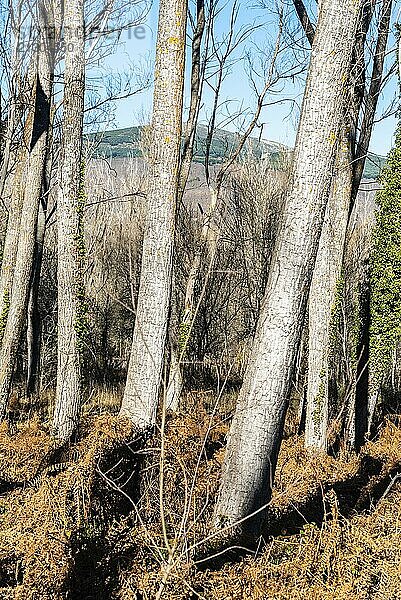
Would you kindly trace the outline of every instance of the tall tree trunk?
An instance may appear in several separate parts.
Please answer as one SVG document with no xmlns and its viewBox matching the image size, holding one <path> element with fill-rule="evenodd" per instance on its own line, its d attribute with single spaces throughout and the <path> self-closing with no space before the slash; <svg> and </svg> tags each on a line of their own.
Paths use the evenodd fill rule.
<svg viewBox="0 0 401 600">
<path fill-rule="evenodd" d="M 345 261 L 349 275 L 345 282 L 346 307 L 346 327 L 348 350 L 348 391 L 345 404 L 344 436 L 349 449 L 359 450 L 366 440 L 371 424 L 370 416 L 378 399 L 378 390 L 369 385 L 370 373 L 369 361 L 370 297 L 369 268 L 368 262 L 371 242 L 370 233 L 373 223 L 373 212 L 366 220 L 365 229 L 361 229 L 357 242 L 359 247 L 355 249 L 355 232 L 353 228 L 347 242 Z M 381 9 L 369 88 L 363 89 L 365 100 L 359 135 L 355 149 L 352 203 L 355 203 L 366 161 L 379 97 L 382 89 L 384 68 L 393 2 L 392 0 L 383 0 Z M 354 219 L 359 219 L 357 213 Z M 351 265 L 354 271 L 350 271 Z"/>
<path fill-rule="evenodd" d="M 38 10 L 39 21 L 38 62 L 35 99 L 35 113 L 32 134 L 29 147 L 30 151 L 26 173 L 23 206 L 10 302 L 2 343 L 0 355 L 0 417 L 4 417 L 6 409 L 18 347 L 27 310 L 36 235 L 38 212 L 42 188 L 42 182 L 47 150 L 47 140 L 50 117 L 50 109 L 54 71 L 54 40 L 52 35 L 48 35 L 50 22 L 52 17 L 51 7 L 44 0 L 39 3 Z"/>
<path fill-rule="evenodd" d="M 186 129 L 180 166 L 179 184 L 177 201 L 178 215 L 187 184 L 192 163 L 200 105 L 203 83 L 203 77 L 201 59 L 201 50 L 205 27 L 205 9 L 204 0 L 197 0 L 197 22 L 193 37 L 192 48 L 191 83 L 191 95 L 189 113 Z M 188 292 L 187 288 L 186 293 L 184 318 L 178 315 L 176 320 L 180 322 L 173 328 L 179 331 L 171 331 L 171 340 L 170 347 L 171 353 L 167 387 L 166 392 L 166 408 L 175 412 L 179 410 L 179 403 L 183 388 L 184 381 L 181 363 L 185 349 L 185 333 L 188 329 L 187 300 Z M 192 321 L 192 312 L 189 320 Z M 174 321 L 174 310 L 172 321 Z"/>
<path fill-rule="evenodd" d="M 215 515 L 216 524 L 234 526 L 239 520 L 246 519 L 241 528 L 256 532 L 259 528 L 263 512 L 269 500 L 279 451 L 293 373 L 319 241 L 325 214 L 342 115 L 345 87 L 349 72 L 352 46 L 356 31 L 362 0 L 331 0 L 322 4 L 314 41 L 295 150 L 292 180 L 284 213 L 283 225 L 273 257 L 268 282 L 249 363 L 230 432 Z M 248 517 L 257 510 L 253 518 Z"/>
<path fill-rule="evenodd" d="M 21 147 L 17 152 L 15 169 L 12 175 L 11 199 L 9 207 L 6 232 L 3 249 L 0 274 L 0 348 L 8 315 L 15 264 L 17 255 L 21 218 L 23 206 L 25 183 L 27 174 L 30 142 L 34 124 L 35 112 L 37 59 L 31 63 L 32 74 L 28 92 L 29 103 L 28 112 L 25 124 Z M 0 190 L 4 188 L 6 182 L 9 159 L 8 157 L 6 170 L 1 174 Z"/>
<path fill-rule="evenodd" d="M 3 254 L 1 263 L 0 280 L 0 346 L 1 346 L 10 306 L 11 293 L 15 264 L 17 253 L 21 218 L 23 202 L 23 188 L 22 184 L 23 174 L 22 172 L 25 165 L 22 155 L 13 176 L 13 187 L 11 193 L 11 199 L 9 208 L 5 240 L 4 239 Z"/>
<path fill-rule="evenodd" d="M 21 109 L 23 94 L 27 91 L 29 99 L 32 95 L 32 78 L 27 75 L 29 90 L 24 90 L 21 84 L 22 77 L 19 71 L 21 64 L 21 52 L 20 48 L 23 29 L 22 23 L 23 17 L 23 0 L 19 0 L 15 8 L 11 2 L 9 6 L 11 14 L 13 37 L 13 48 L 10 67 L 12 71 L 8 74 L 9 80 L 10 90 L 9 109 L 7 117 L 7 124 L 4 147 L 1 158 L 0 177 L 0 197 L 3 197 L 3 195 L 8 177 L 11 171 L 11 164 L 16 144 L 16 130 L 21 118 Z"/>
<path fill-rule="evenodd" d="M 363 445 L 368 428 L 368 391 L 369 369 L 369 337 L 370 315 L 370 283 L 369 268 L 372 230 L 374 223 L 374 211 L 370 201 L 361 195 L 357 199 L 352 212 L 348 228 L 344 261 L 344 293 L 345 315 L 345 337 L 347 353 L 347 392 L 345 400 L 344 437 L 347 447 L 351 450 L 357 450 Z"/>
<path fill-rule="evenodd" d="M 356 151 L 356 159 L 354 163 L 353 200 L 355 200 L 362 179 L 375 119 L 379 97 L 382 90 L 384 65 L 385 61 L 390 25 L 393 4 L 393 0 L 383 0 L 374 55 L 370 85 L 366 95 L 365 104 Z"/>
<path fill-rule="evenodd" d="M 351 200 L 352 180 L 352 167 L 348 132 L 344 132 L 344 136 L 340 142 L 337 157 L 336 173 L 333 178 L 322 231 L 311 285 L 309 301 L 309 340 L 305 443 L 306 447 L 327 451 L 327 436 L 329 413 L 329 375 L 330 337 L 333 311 L 335 307 L 337 289 L 341 274 L 344 246 Z"/>
<path fill-rule="evenodd" d="M 70 0 L 64 6 L 64 32 L 66 51 L 64 85 L 62 166 L 60 191 L 58 197 L 57 212 L 58 242 L 58 355 L 56 400 L 53 424 L 54 436 L 64 441 L 68 441 L 77 429 L 81 404 L 81 379 L 80 350 L 84 326 L 84 307 L 82 265 L 83 245 L 82 219 L 85 200 L 82 158 L 82 145 L 85 81 L 84 13 L 83 0 Z"/>
<path fill-rule="evenodd" d="M 127 415 L 138 427 L 146 427 L 155 423 L 156 413 L 162 376 L 171 295 L 172 275 L 172 264 L 175 228 L 177 196 L 179 181 L 179 167 L 183 101 L 187 0 L 161 0 L 159 10 L 159 20 L 156 58 L 154 99 L 152 129 L 152 149 L 148 189 L 148 201 L 142 259 L 141 276 L 134 333 L 125 391 L 120 414 Z"/>
<path fill-rule="evenodd" d="M 51 107 L 50 130 L 48 136 L 48 150 L 44 177 L 43 178 L 43 191 L 38 219 L 38 223 L 31 286 L 28 306 L 27 325 L 27 366 L 26 389 L 27 397 L 38 396 L 40 392 L 40 366 L 42 335 L 42 327 L 41 314 L 39 308 L 39 293 L 43 256 L 44 242 L 46 233 L 48 200 L 49 195 L 53 158 L 53 152 L 51 151 L 53 144 L 53 136 L 55 109 L 54 100 Z M 55 39 L 59 40 L 60 37 L 58 28 L 56 28 L 55 35 Z"/>
<path fill-rule="evenodd" d="M 365 42 L 372 18 L 374 2 L 365 2 L 361 14 L 361 18 L 353 52 L 351 111 L 348 107 L 344 121 L 351 123 L 351 127 L 344 128 L 343 141 L 339 148 L 337 175 L 334 179 L 327 210 L 328 214 L 322 232 L 310 294 L 310 310 L 309 314 L 310 342 L 308 363 L 307 423 L 306 427 L 305 446 L 319 450 L 327 451 L 327 435 L 329 412 L 329 379 L 330 331 L 332 312 L 336 302 L 336 290 L 341 271 L 348 218 L 359 188 L 372 131 L 372 127 L 382 81 L 384 54 L 386 49 L 392 0 L 386 0 L 382 8 L 382 15 L 379 27 L 371 85 L 365 95 Z M 356 130 L 364 96 L 366 103 L 356 150 L 353 132 Z"/>
<path fill-rule="evenodd" d="M 39 375 L 40 363 L 41 341 L 41 317 L 38 305 L 38 299 L 40 279 L 43 255 L 43 249 L 45 233 L 45 226 L 46 214 L 42 208 L 39 213 L 32 274 L 28 306 L 27 321 L 27 368 L 26 389 L 27 397 L 37 396 L 39 392 Z"/>
</svg>

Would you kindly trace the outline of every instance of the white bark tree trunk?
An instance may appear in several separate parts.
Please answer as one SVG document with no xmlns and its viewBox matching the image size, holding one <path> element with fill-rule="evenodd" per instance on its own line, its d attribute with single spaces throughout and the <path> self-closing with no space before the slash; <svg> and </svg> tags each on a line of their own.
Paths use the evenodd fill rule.
<svg viewBox="0 0 401 600">
<path fill-rule="evenodd" d="M 26 171 L 28 167 L 29 149 L 35 113 L 36 85 L 35 79 L 36 71 L 36 66 L 33 60 L 33 65 L 35 68 L 35 73 L 31 73 L 30 82 L 28 93 L 30 97 L 28 115 L 25 122 L 23 139 L 21 144 L 22 148 L 17 152 L 17 157 L 15 169 L 11 176 L 12 180 L 11 197 L 7 222 L 6 234 L 4 242 L 0 274 L 0 347 L 8 315 L 15 264 L 17 253 L 20 227 L 24 196 L 24 187 L 27 175 Z M 1 175 L 0 189 L 3 189 L 7 178 L 7 165 L 3 165 L 5 172 Z"/>
<path fill-rule="evenodd" d="M 186 128 L 180 167 L 177 201 L 179 206 L 184 195 L 191 169 L 203 86 L 204 81 L 202 72 L 201 59 L 202 40 L 205 32 L 205 5 L 204 0 L 197 0 L 197 23 L 193 34 L 192 49 L 191 82 L 191 96 L 188 119 Z M 189 332 L 188 323 L 192 323 L 192 318 L 189 314 L 187 308 L 188 289 L 195 286 L 195 282 L 188 281 L 186 291 L 184 316 L 178 315 L 179 324 L 174 325 L 171 335 L 169 372 L 166 393 L 166 408 L 174 412 L 179 410 L 181 397 L 184 385 L 182 361 L 185 350 L 185 346 L 188 341 L 187 331 Z M 189 280 L 193 280 L 194 274 L 194 264 L 190 270 Z"/>
<path fill-rule="evenodd" d="M 64 32 L 66 52 L 64 83 L 62 169 L 57 208 L 58 240 L 58 356 L 56 401 L 53 422 L 53 430 L 55 437 L 67 442 L 77 429 L 81 404 L 81 383 L 80 350 L 84 326 L 84 307 L 82 265 L 83 245 L 82 216 L 85 199 L 83 188 L 82 144 L 85 80 L 84 13 L 83 0 L 69 0 L 64 9 Z"/>
<path fill-rule="evenodd" d="M 23 200 L 23 192 L 21 189 L 22 174 L 17 171 L 14 175 L 13 180 L 12 198 L 10 202 L 6 233 L 3 250 L 0 275 L 0 346 L 1 344 L 9 310 L 14 269 L 18 246 L 18 242 Z"/>
<path fill-rule="evenodd" d="M 348 226 L 344 264 L 344 285 L 345 340 L 347 355 L 347 391 L 345 400 L 344 438 L 348 449 L 358 451 L 365 442 L 368 429 L 368 401 L 369 359 L 369 323 L 370 307 L 369 266 L 372 230 L 374 225 L 375 216 L 368 202 L 361 195 L 356 202 Z"/>
<path fill-rule="evenodd" d="M 310 295 L 310 330 L 308 401 L 307 424 L 305 442 L 306 446 L 320 450 L 327 450 L 327 436 L 329 400 L 328 393 L 330 320 L 335 301 L 335 289 L 343 260 L 347 221 L 350 210 L 358 192 L 371 136 L 376 109 L 383 78 L 383 68 L 386 50 L 392 4 L 392 0 L 385 0 L 382 7 L 378 28 L 370 85 L 365 91 L 365 104 L 358 142 L 353 156 L 345 157 L 338 157 L 344 164 L 334 184 L 337 188 L 337 208 L 333 197 L 328 201 L 334 225 L 329 232 L 325 223 L 323 230 Z M 354 49 L 354 70 L 351 78 L 352 86 L 351 102 L 346 111 L 351 128 L 355 127 L 361 112 L 363 91 L 365 87 L 365 61 L 364 57 L 366 38 L 372 19 L 372 6 L 366 5 L 361 15 L 361 21 Z M 351 416 L 353 422 L 355 414 L 353 409 Z M 351 437 L 355 438 L 355 431 Z"/>
<path fill-rule="evenodd" d="M 321 5 L 312 53 L 295 150 L 292 180 L 284 212 L 283 225 L 273 257 L 265 296 L 262 306 L 250 360 L 229 437 L 215 517 L 216 526 L 233 525 L 258 510 L 255 516 L 240 527 L 254 532 L 259 529 L 264 509 L 270 499 L 272 486 L 282 434 L 295 361 L 300 339 L 312 275 L 325 213 L 342 114 L 346 81 L 348 77 L 352 49 L 362 0 L 328 0 Z"/>
<path fill-rule="evenodd" d="M 308 381 L 307 392 L 305 442 L 306 447 L 317 450 L 326 451 L 329 413 L 329 382 L 330 330 L 338 285 L 341 275 L 344 247 L 351 201 L 352 183 L 352 168 L 349 141 L 345 134 L 339 146 L 336 169 L 333 179 L 315 265 L 309 297 L 309 324 Z"/>
<path fill-rule="evenodd" d="M 160 0 L 156 57 L 154 100 L 152 126 L 152 142 L 148 190 L 148 203 L 142 259 L 141 277 L 134 333 L 127 378 L 121 413 L 128 416 L 137 427 L 145 428 L 155 423 L 156 414 L 162 377 L 171 295 L 173 253 L 179 171 L 185 60 L 185 43 L 187 8 L 187 0 Z"/>
<path fill-rule="evenodd" d="M 27 364 L 26 393 L 27 397 L 39 396 L 39 372 L 41 345 L 41 316 L 38 307 L 38 299 L 45 233 L 46 227 L 46 215 L 42 206 L 39 212 L 32 274 L 31 283 L 27 314 L 27 331 L 26 335 L 27 349 Z"/>
<path fill-rule="evenodd" d="M 11 385 L 13 371 L 22 330 L 26 316 L 34 252 L 39 205 L 42 188 L 42 181 L 46 158 L 54 70 L 54 39 L 48 34 L 52 13 L 51 5 L 44 0 L 39 5 L 39 19 L 38 62 L 36 83 L 35 112 L 26 176 L 24 187 L 24 195 L 17 253 L 16 257 L 10 301 L 0 353 L 0 418 L 4 418 Z"/>
</svg>

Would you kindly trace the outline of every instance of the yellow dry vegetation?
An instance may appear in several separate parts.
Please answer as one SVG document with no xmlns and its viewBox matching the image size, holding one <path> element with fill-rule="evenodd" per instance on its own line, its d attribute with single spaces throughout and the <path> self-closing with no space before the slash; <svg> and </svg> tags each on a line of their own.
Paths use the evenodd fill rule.
<svg viewBox="0 0 401 600">
<path fill-rule="evenodd" d="M 312 456 L 304 449 L 302 436 L 290 435 L 283 441 L 264 542 L 252 555 L 230 547 L 212 561 L 204 560 L 223 551 L 211 525 L 229 421 L 222 414 L 211 415 L 205 408 L 192 406 L 190 412 L 167 419 L 162 445 L 161 431 L 132 447 L 134 432 L 128 422 L 108 415 L 86 416 L 82 424 L 78 442 L 65 449 L 59 449 L 40 422 L 33 419 L 11 430 L 4 424 L 0 429 L 0 599 L 35 600 L 53 600 L 85 598 L 131 600 L 189 600 L 198 598 L 210 600 L 398 600 L 401 596 L 401 485 L 396 476 L 401 470 L 401 427 L 395 418 L 386 422 L 376 440 L 366 444 L 359 456 L 340 450 L 336 457 Z M 99 553 L 98 566 L 104 577 L 103 584 L 92 583 L 88 571 L 88 587 L 71 591 L 79 553 L 83 552 L 90 536 Z M 125 487 L 131 470 L 134 474 L 133 488 Z M 127 501 L 123 511 L 118 497 Z"/>
<path fill-rule="evenodd" d="M 223 453 L 223 447 L 227 426 L 216 418 L 212 419 L 210 431 L 214 433 L 209 448 L 202 449 L 205 432 L 204 418 L 188 416 L 171 421 L 166 432 L 166 484 L 164 490 L 165 517 L 169 526 L 170 540 L 176 542 L 176 551 L 170 561 L 164 544 L 156 502 L 157 489 L 149 487 L 146 494 L 146 525 L 134 527 L 129 534 L 136 553 L 129 566 L 120 576 L 120 590 L 117 597 L 121 600 L 138 600 L 162 597 L 171 600 L 198 598 L 212 600 L 398 600 L 401 596 L 401 485 L 397 483 L 396 473 L 401 470 L 401 429 L 389 421 L 383 428 L 377 441 L 368 443 L 358 457 L 343 450 L 334 458 L 323 455 L 311 457 L 303 447 L 303 438 L 292 435 L 283 441 L 264 545 L 255 554 L 240 558 L 235 548 L 226 550 L 219 565 L 204 562 L 204 558 L 217 552 L 209 527 Z M 197 467 L 196 458 L 203 449 L 206 455 L 199 472 L 188 512 L 187 531 L 178 539 L 180 517 L 185 512 L 184 487 L 191 487 L 191 475 Z M 268 537 L 269 529 L 278 531 L 277 535 Z M 161 549 L 162 557 L 158 556 L 154 549 Z M 217 448 L 209 454 L 210 446 Z"/>
<path fill-rule="evenodd" d="M 6 425 L 2 425 L 0 433 L 0 479 L 10 486 L 14 484 L 16 488 L 0 496 L 0 564 L 3 583 L 8 579 L 15 584 L 0 590 L 0 597 L 5 599 L 26 600 L 60 600 L 66 597 L 69 579 L 73 563 L 73 543 L 74 537 L 84 521 L 88 519 L 91 509 L 92 488 L 98 464 L 107 453 L 120 446 L 133 435 L 131 425 L 124 419 L 118 421 L 113 417 L 102 416 L 93 421 L 82 424 L 82 440 L 62 455 L 63 462 L 55 464 L 50 460 L 57 455 L 57 445 L 36 420 L 10 433 Z"/>
</svg>

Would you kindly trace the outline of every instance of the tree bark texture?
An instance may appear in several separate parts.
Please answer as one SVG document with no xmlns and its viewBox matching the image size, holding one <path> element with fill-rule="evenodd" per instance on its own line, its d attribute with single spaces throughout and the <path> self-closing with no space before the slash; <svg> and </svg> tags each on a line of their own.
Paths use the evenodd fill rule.
<svg viewBox="0 0 401 600">
<path fill-rule="evenodd" d="M 351 450 L 357 450 L 364 444 L 368 427 L 368 405 L 370 298 L 369 265 L 371 246 L 371 239 L 375 218 L 374 210 L 370 197 L 368 193 L 359 195 L 353 209 L 348 227 L 344 263 L 344 303 L 345 323 L 344 332 L 346 348 L 347 376 L 346 387 L 347 391 L 344 403 L 345 408 L 344 429 L 344 436 L 347 447 Z"/>
<path fill-rule="evenodd" d="M 203 77 L 201 59 L 201 51 L 205 28 L 205 9 L 204 0 L 197 0 L 197 20 L 195 29 L 193 34 L 191 74 L 191 97 L 188 118 L 183 145 L 183 150 L 180 164 L 178 193 L 177 198 L 177 210 L 179 215 L 180 207 L 186 188 L 192 163 L 200 105 L 203 82 Z M 188 339 L 185 333 L 190 331 L 190 326 L 193 316 L 188 314 L 187 308 L 188 288 L 192 286 L 192 281 L 187 284 L 184 315 L 178 314 L 176 319 L 177 323 L 170 327 L 170 336 L 171 340 L 170 347 L 171 352 L 167 387 L 166 392 L 166 408 L 174 412 L 178 412 L 184 383 L 182 364 L 183 352 Z M 195 269 L 192 264 L 189 280 Z"/>
<path fill-rule="evenodd" d="M 68 441 L 77 429 L 81 404 L 81 379 L 80 348 L 85 327 L 83 275 L 82 274 L 83 242 L 82 219 L 85 201 L 83 165 L 82 160 L 82 144 L 85 80 L 84 11 L 82 0 L 69 0 L 64 7 L 64 30 L 66 53 L 64 83 L 62 167 L 57 209 L 58 243 L 58 353 L 56 401 L 53 422 L 53 431 L 56 437 L 64 441 Z"/>
<path fill-rule="evenodd" d="M 336 171 L 333 178 L 317 255 L 311 286 L 309 300 L 309 324 L 308 380 L 307 391 L 305 445 L 309 448 L 327 452 L 327 436 L 329 416 L 329 380 L 330 344 L 332 316 L 336 306 L 336 296 L 341 276 L 344 246 L 351 200 L 352 182 L 352 167 L 348 132 L 344 131 L 337 155 Z"/>
<path fill-rule="evenodd" d="M 36 86 L 35 78 L 36 66 L 34 61 L 35 72 L 31 78 L 28 95 L 29 99 L 28 113 L 24 127 L 24 132 L 21 147 L 17 152 L 15 169 L 11 176 L 12 182 L 5 239 L 4 242 L 0 274 L 0 347 L 8 315 L 15 264 L 17 253 L 20 227 L 24 196 L 24 187 L 27 174 L 30 142 L 32 134 L 35 112 Z M 5 167 L 4 178 L 0 183 L 0 189 L 4 189 L 7 177 L 7 166 Z M 8 157 L 7 164 L 11 160 Z"/>
<path fill-rule="evenodd" d="M 294 157 L 292 180 L 286 204 L 281 232 L 274 252 L 265 296 L 262 306 L 252 351 L 229 436 L 218 501 L 215 512 L 216 526 L 235 526 L 241 519 L 249 519 L 240 527 L 254 532 L 259 529 L 263 512 L 271 497 L 271 491 L 284 424 L 288 400 L 319 240 L 323 224 L 337 146 L 339 130 L 343 114 L 342 110 L 349 72 L 352 46 L 355 35 L 362 0 L 331 0 L 322 4 L 313 45 Z M 254 518 L 247 518 L 258 510 Z"/>
<path fill-rule="evenodd" d="M 329 379 L 330 337 L 333 310 L 337 302 L 336 291 L 341 272 L 348 219 L 359 188 L 372 131 L 373 121 L 382 80 L 384 56 L 387 42 L 391 1 L 386 0 L 382 8 L 382 16 L 380 20 L 371 85 L 365 94 L 366 80 L 365 52 L 366 36 L 372 20 L 374 3 L 368 1 L 363 5 L 352 57 L 351 84 L 350 101 L 344 111 L 343 142 L 339 144 L 336 172 L 328 205 L 326 220 L 322 232 L 311 289 L 309 303 L 310 344 L 308 358 L 308 375 L 307 412 L 305 446 L 319 450 L 327 451 L 327 436 L 329 413 Z M 359 138 L 356 151 L 354 136 L 364 98 L 365 103 Z"/>
<path fill-rule="evenodd" d="M 33 265 L 27 315 L 27 366 L 26 389 L 27 397 L 33 397 L 39 395 L 40 358 L 42 329 L 41 318 L 38 304 L 38 300 L 45 233 L 45 224 L 46 216 L 43 207 L 39 212 Z"/>
<path fill-rule="evenodd" d="M 148 204 L 142 258 L 141 276 L 134 333 L 127 378 L 121 413 L 128 416 L 138 427 L 145 428 L 155 423 L 158 402 L 163 373 L 164 357 L 170 306 L 172 278 L 172 265 L 175 229 L 182 122 L 187 4 L 187 0 L 161 0 L 159 10 L 159 21 L 156 57 L 154 100 L 152 126 L 152 146 L 147 200 Z"/>
<path fill-rule="evenodd" d="M 383 0 L 378 28 L 377 40 L 374 54 L 370 86 L 365 95 L 365 103 L 356 152 L 356 159 L 354 165 L 353 200 L 355 200 L 362 179 L 368 153 L 371 138 L 373 130 L 378 101 L 382 90 L 384 67 L 390 27 L 391 16 L 393 4 L 393 0 Z M 362 50 L 364 53 L 364 46 Z"/>
<path fill-rule="evenodd" d="M 48 27 L 52 17 L 52 8 L 47 2 L 41 1 L 38 8 L 39 20 L 38 60 L 36 83 L 35 104 L 35 110 L 28 162 L 25 178 L 24 194 L 17 252 L 14 271 L 10 302 L 0 353 L 0 417 L 4 417 L 11 385 L 13 371 L 24 322 L 26 317 L 35 244 L 39 204 L 41 195 L 43 174 L 45 166 L 47 149 L 47 141 L 50 119 L 50 110 L 54 72 L 54 38 L 48 35 Z"/>
</svg>

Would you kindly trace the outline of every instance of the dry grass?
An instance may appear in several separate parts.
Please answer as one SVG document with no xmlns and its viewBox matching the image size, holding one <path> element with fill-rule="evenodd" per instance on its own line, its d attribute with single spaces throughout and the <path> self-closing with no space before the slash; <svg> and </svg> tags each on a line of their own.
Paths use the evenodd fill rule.
<svg viewBox="0 0 401 600">
<path fill-rule="evenodd" d="M 131 425 L 124 420 L 117 421 L 110 417 L 100 417 L 89 425 L 84 423 L 82 429 L 82 440 L 62 456 L 64 462 L 56 465 L 50 461 L 57 449 L 53 441 L 37 423 L 30 423 L 12 435 L 8 434 L 6 427 L 2 427 L 0 438 L 0 476 L 12 489 L 0 498 L 0 562 L 3 586 L 1 597 L 21 600 L 60 599 L 65 598 L 73 564 L 74 537 L 83 525 L 88 523 L 91 517 L 91 503 L 97 466 L 115 447 L 119 447 L 132 436 Z M 8 587 L 3 584 L 7 581 L 12 584 Z"/>
<path fill-rule="evenodd" d="M 394 422 L 387 422 L 376 441 L 367 443 L 359 457 L 341 452 L 337 457 L 309 457 L 301 438 L 293 435 L 283 441 L 268 524 L 270 535 L 255 555 L 223 554 L 221 562 L 198 562 L 208 548 L 213 549 L 210 525 L 229 423 L 219 414 L 212 416 L 191 397 L 186 404 L 191 411 L 167 420 L 162 444 L 161 431 L 138 446 L 130 444 L 134 433 L 128 423 L 106 415 L 92 417 L 104 404 L 98 395 L 88 407 L 77 443 L 61 452 L 38 421 L 30 420 L 10 432 L 4 424 L 0 429 L 0 479 L 3 488 L 0 503 L 0 599 L 101 599 L 139 600 L 152 599 L 187 600 L 200 597 L 209 600 L 321 599 L 328 600 L 395 600 L 400 598 L 401 570 L 401 486 L 393 478 L 401 469 L 401 428 Z M 105 403 L 113 407 L 116 398 L 112 395 Z M 137 464 L 133 480 L 127 483 Z"/>
<path fill-rule="evenodd" d="M 387 487 L 393 473 L 401 466 L 401 430 L 388 422 L 377 442 L 367 444 L 360 456 L 342 454 L 336 458 L 320 456 L 312 459 L 303 448 L 303 439 L 293 436 L 283 442 L 269 520 L 270 529 L 278 529 L 279 534 L 268 540 L 257 555 L 233 561 L 233 553 L 226 554 L 226 564 L 216 569 L 211 561 L 207 570 L 199 570 L 196 560 L 197 544 L 211 533 L 207 526 L 211 516 L 223 453 L 224 433 L 227 427 L 215 418 L 212 422 L 214 437 L 206 448 L 205 459 L 199 472 L 188 523 L 194 523 L 180 541 L 175 537 L 179 517 L 185 510 L 183 488 L 194 468 L 193 460 L 201 447 L 205 432 L 203 415 L 172 422 L 167 430 L 166 475 L 169 482 L 165 489 L 166 520 L 175 524 L 169 534 L 177 544 L 172 566 L 164 546 L 156 504 L 147 506 L 146 515 L 154 514 L 144 526 L 134 526 L 128 534 L 136 553 L 128 567 L 121 575 L 119 598 L 123 600 L 154 599 L 161 590 L 160 582 L 166 579 L 162 597 L 171 600 L 198 598 L 221 600 L 366 599 L 395 600 L 400 598 L 399 588 L 401 581 L 401 488 L 397 484 L 376 504 L 376 499 Z M 162 548 L 164 561 L 155 556 L 148 537 L 150 531 L 157 548 Z M 157 489 L 148 490 L 145 495 L 147 501 L 157 495 Z M 364 510 L 357 510 L 357 504 L 362 498 L 373 503 L 363 502 Z M 195 521 L 203 502 L 202 522 Z M 372 462 L 379 474 L 371 476 Z M 347 519 L 341 512 L 347 510 Z M 177 456 L 183 459 L 180 466 Z"/>
</svg>

